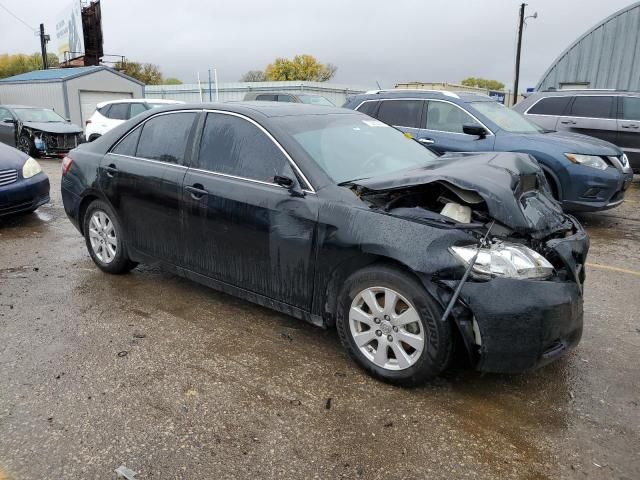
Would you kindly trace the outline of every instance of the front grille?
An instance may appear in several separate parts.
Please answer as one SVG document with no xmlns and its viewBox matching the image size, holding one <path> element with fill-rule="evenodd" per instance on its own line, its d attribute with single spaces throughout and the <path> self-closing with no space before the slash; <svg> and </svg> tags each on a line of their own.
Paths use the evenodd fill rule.
<svg viewBox="0 0 640 480">
<path fill-rule="evenodd" d="M 7 170 L 0 170 L 0 186 L 3 186 L 8 185 L 17 181 L 17 179 L 18 173 L 16 169 L 9 169 Z"/>
<path fill-rule="evenodd" d="M 54 149 L 69 150 L 75 148 L 79 143 L 77 134 L 47 134 L 45 137 L 47 149 Z"/>
</svg>

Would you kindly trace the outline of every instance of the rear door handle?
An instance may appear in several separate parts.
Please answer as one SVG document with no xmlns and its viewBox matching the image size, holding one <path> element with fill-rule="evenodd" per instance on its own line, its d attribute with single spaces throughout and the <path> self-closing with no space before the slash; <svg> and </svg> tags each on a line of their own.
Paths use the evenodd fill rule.
<svg viewBox="0 0 640 480">
<path fill-rule="evenodd" d="M 560 122 L 562 124 L 571 125 L 575 125 L 576 123 L 575 121 L 569 120 L 565 120 Z"/>
<path fill-rule="evenodd" d="M 419 142 L 425 145 L 431 145 L 435 143 L 433 139 L 425 138 L 419 138 L 418 141 Z"/>
<path fill-rule="evenodd" d="M 634 129 L 638 129 L 639 127 L 639 126 L 634 124 L 631 124 L 627 125 L 623 125 L 620 127 L 627 129 L 633 128 Z"/>
<path fill-rule="evenodd" d="M 204 196 L 208 194 L 207 190 L 205 190 L 203 185 L 197 183 L 191 186 L 186 186 L 185 189 L 186 190 L 191 193 L 191 197 L 195 199 L 200 199 L 204 197 Z"/>
<path fill-rule="evenodd" d="M 113 178 L 118 171 L 117 167 L 113 164 L 111 164 L 109 165 L 104 167 L 105 172 L 108 177 Z"/>
</svg>

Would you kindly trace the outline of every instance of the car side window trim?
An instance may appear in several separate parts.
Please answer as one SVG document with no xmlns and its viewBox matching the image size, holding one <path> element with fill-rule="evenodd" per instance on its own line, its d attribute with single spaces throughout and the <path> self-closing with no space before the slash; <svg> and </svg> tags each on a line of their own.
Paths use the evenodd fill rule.
<svg viewBox="0 0 640 480">
<path fill-rule="evenodd" d="M 264 127 L 254 120 L 244 115 L 234 112 L 210 109 L 205 109 L 204 113 L 212 113 L 223 114 L 237 117 L 246 120 L 255 126 L 267 136 L 281 152 L 283 154 L 294 171 L 305 184 L 302 186 L 302 190 L 308 193 L 316 193 L 313 187 L 307 178 L 285 149 L 282 146 Z M 274 183 L 262 181 L 244 177 L 227 174 L 210 170 L 205 170 L 192 168 L 192 170 L 204 172 L 236 179 L 249 181 L 251 182 L 269 185 L 274 185 L 281 189 L 282 187 Z"/>
<path fill-rule="evenodd" d="M 572 115 L 565 115 L 567 114 L 560 115 L 529 113 L 529 109 L 530 110 L 538 103 L 544 99 L 553 97 L 554 98 L 559 98 L 574 97 L 569 103 L 566 108 L 570 110 L 576 98 L 581 97 L 612 97 L 617 98 L 621 96 L 617 95 L 605 94 L 600 94 L 578 95 L 573 94 L 569 95 L 562 95 L 542 97 L 525 110 L 524 115 L 530 115 L 551 117 L 562 118 L 576 118 L 598 120 L 611 120 L 615 121 L 618 119 L 616 117 L 612 118 L 594 117 L 587 117 Z M 614 104 L 616 103 L 614 100 Z"/>
<path fill-rule="evenodd" d="M 365 100 L 358 105 L 354 110 L 358 110 L 364 103 L 370 102 L 381 101 L 414 100 L 424 101 L 423 111 L 427 102 L 435 102 L 448 103 L 455 106 L 474 119 L 479 124 L 484 127 L 488 134 L 487 136 L 492 136 L 494 135 L 493 131 L 489 128 L 473 114 L 455 103 L 442 99 L 424 98 L 402 97 L 404 98 L 382 99 Z M 440 131 L 442 130 L 435 130 L 419 127 L 418 129 L 420 130 L 438 132 L 457 135 L 467 135 L 463 133 Z M 425 118 L 423 114 L 421 118 Z"/>
</svg>

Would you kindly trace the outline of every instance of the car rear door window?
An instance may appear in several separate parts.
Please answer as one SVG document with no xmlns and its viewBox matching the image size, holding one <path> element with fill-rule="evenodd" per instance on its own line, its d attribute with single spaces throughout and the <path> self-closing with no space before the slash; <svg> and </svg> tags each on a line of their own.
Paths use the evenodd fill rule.
<svg viewBox="0 0 640 480">
<path fill-rule="evenodd" d="M 113 105 L 109 104 L 107 105 L 102 107 L 98 109 L 97 109 L 100 114 L 108 118 L 111 118 L 109 117 L 111 106 Z"/>
<path fill-rule="evenodd" d="M 135 156 L 139 138 L 142 130 L 141 126 L 137 128 L 131 132 L 118 143 L 113 149 L 111 153 L 128 156 Z"/>
<path fill-rule="evenodd" d="M 622 113 L 620 118 L 624 120 L 640 120 L 640 97 L 622 97 Z"/>
<path fill-rule="evenodd" d="M 418 128 L 419 126 L 423 100 L 383 100 L 380 105 L 377 118 L 388 125 L 411 128 Z"/>
<path fill-rule="evenodd" d="M 527 114 L 547 115 L 560 116 L 564 114 L 571 99 L 571 96 L 553 96 L 551 97 L 547 97 L 540 100 L 531 107 L 527 112 Z"/>
<path fill-rule="evenodd" d="M 190 132 L 197 114 L 194 112 L 179 112 L 181 113 L 162 114 L 154 117 L 145 122 L 141 133 L 137 148 L 136 156 L 149 159 L 178 164 L 183 164 L 185 159 L 185 154 Z"/>
<path fill-rule="evenodd" d="M 130 113 L 129 118 L 135 117 L 137 115 L 146 111 L 147 110 L 143 103 L 132 103 L 130 106 Z"/>
<path fill-rule="evenodd" d="M 111 108 L 109 112 L 108 117 L 109 118 L 117 120 L 128 120 L 129 104 L 127 103 L 117 103 L 111 105 Z"/>
<path fill-rule="evenodd" d="M 277 101 L 280 102 L 294 102 L 294 99 L 289 95 L 278 95 L 277 97 Z"/>
<path fill-rule="evenodd" d="M 207 117 L 203 131 L 198 162 L 198 168 L 210 171 L 264 182 L 273 183 L 274 175 L 285 175 L 293 178 L 293 172 L 285 155 L 271 139 L 258 127 L 246 119 L 232 115 L 211 113 Z"/>
<path fill-rule="evenodd" d="M 375 101 L 368 101 L 363 103 L 355 110 L 370 116 L 374 116 L 376 109 L 377 106 L 379 102 Z"/>
<path fill-rule="evenodd" d="M 463 125 L 479 125 L 477 121 L 470 115 L 459 107 L 451 103 L 430 100 L 428 104 L 426 124 L 426 129 L 430 130 L 454 133 L 463 133 Z"/>
<path fill-rule="evenodd" d="M 570 116 L 578 117 L 601 118 L 615 118 L 614 97 L 610 96 L 576 96 L 572 105 L 571 108 Z"/>
</svg>

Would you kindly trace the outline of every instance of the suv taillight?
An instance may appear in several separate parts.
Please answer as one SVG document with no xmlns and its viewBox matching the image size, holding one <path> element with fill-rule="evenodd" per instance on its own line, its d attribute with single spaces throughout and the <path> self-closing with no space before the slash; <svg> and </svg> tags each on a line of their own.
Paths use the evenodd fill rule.
<svg viewBox="0 0 640 480">
<path fill-rule="evenodd" d="M 65 156 L 63 159 L 62 164 L 62 173 L 63 175 L 67 174 L 73 162 L 73 161 L 69 156 Z"/>
</svg>

